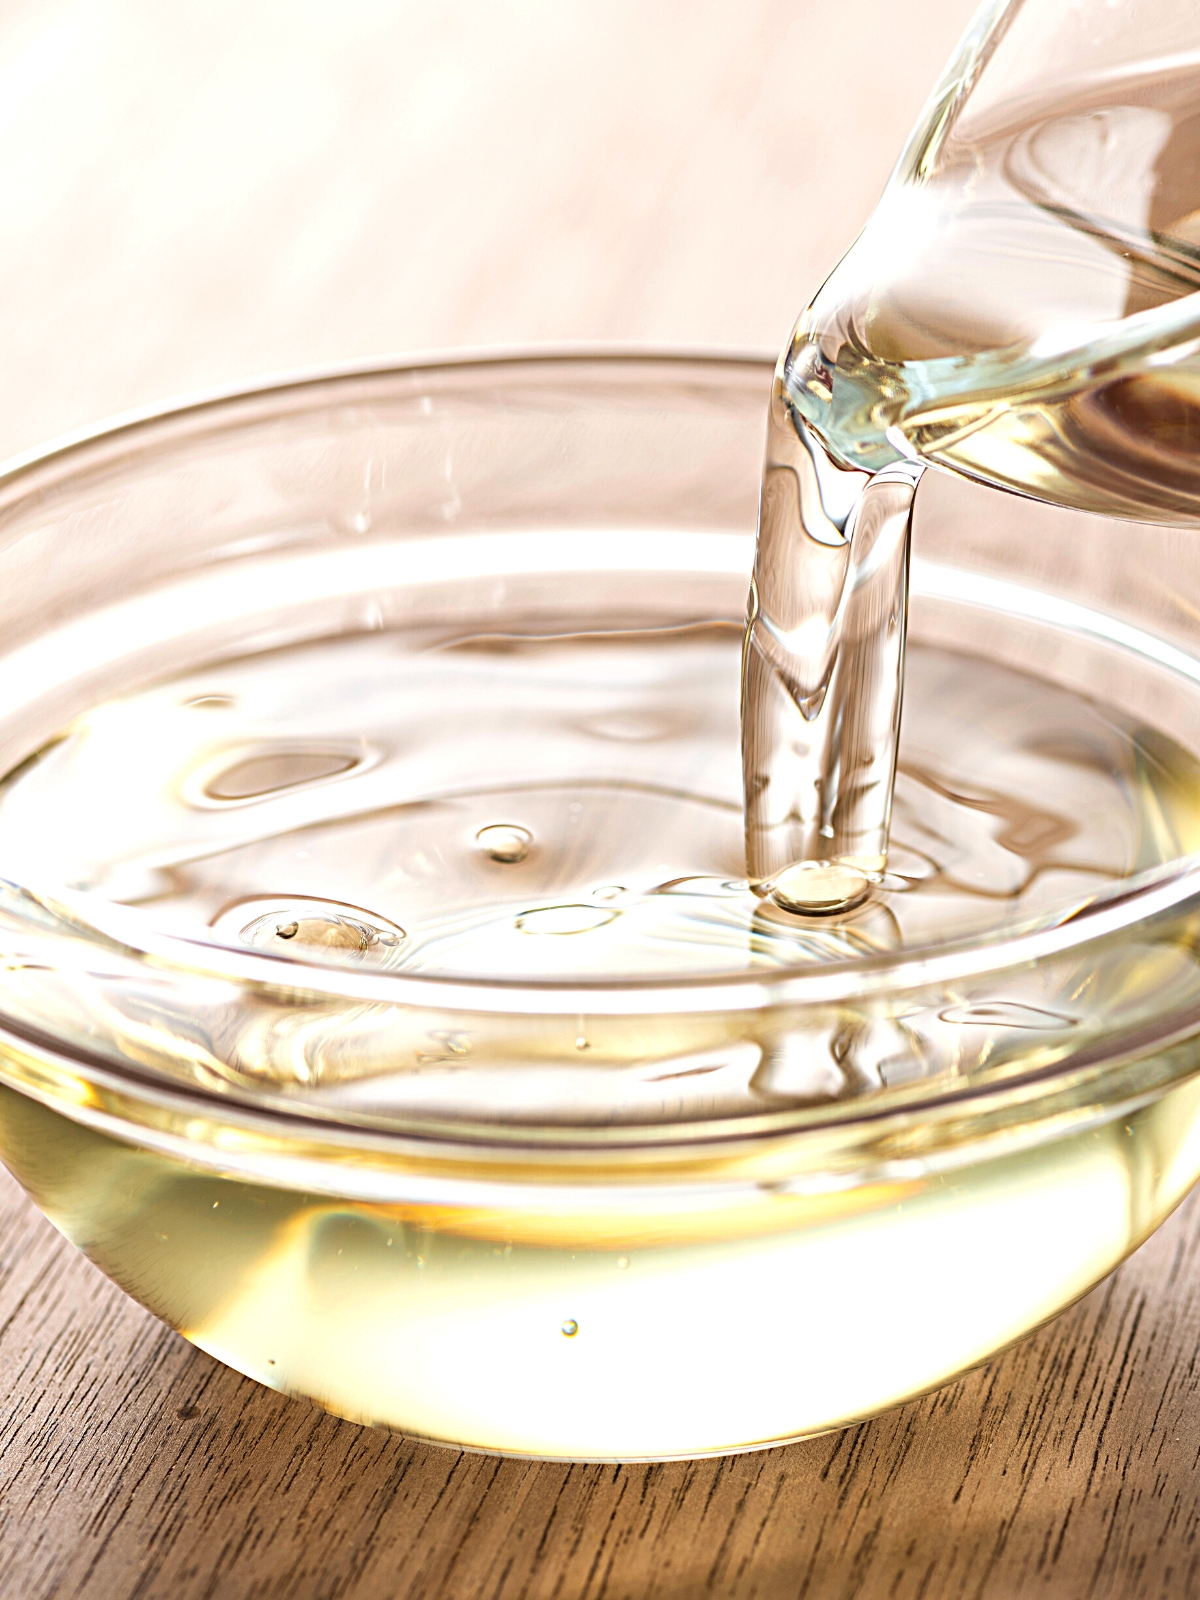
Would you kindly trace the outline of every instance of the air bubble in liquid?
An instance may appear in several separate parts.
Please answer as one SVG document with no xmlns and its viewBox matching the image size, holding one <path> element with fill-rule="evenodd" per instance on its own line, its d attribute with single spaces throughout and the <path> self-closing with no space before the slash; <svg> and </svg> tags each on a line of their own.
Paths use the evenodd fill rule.
<svg viewBox="0 0 1200 1600">
<path fill-rule="evenodd" d="M 532 833 L 528 829 L 516 824 L 492 824 L 479 829 L 475 836 L 475 842 L 490 859 L 499 863 L 514 864 L 524 860 L 528 854 L 532 843 Z"/>
<path fill-rule="evenodd" d="M 574 1319 L 568 1319 L 562 1323 L 561 1332 L 567 1338 L 574 1338 L 578 1332 L 579 1327 L 578 1322 Z"/>
</svg>

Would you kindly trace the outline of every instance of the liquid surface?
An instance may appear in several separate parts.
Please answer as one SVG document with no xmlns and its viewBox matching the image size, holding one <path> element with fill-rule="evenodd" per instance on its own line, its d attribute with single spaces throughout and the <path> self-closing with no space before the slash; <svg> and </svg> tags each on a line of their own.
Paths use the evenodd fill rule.
<svg viewBox="0 0 1200 1600">
<path fill-rule="evenodd" d="M 16 882 L 65 886 L 143 909 L 161 929 L 295 959 L 435 975 L 562 980 L 737 973 L 937 943 L 990 928 L 1064 916 L 1116 881 L 1200 846 L 1200 764 L 1178 743 L 1069 692 L 982 658 L 914 645 L 888 874 L 851 916 L 791 915 L 752 892 L 744 876 L 736 709 L 729 691 L 738 671 L 739 630 L 717 626 L 646 633 L 437 642 L 402 633 L 344 638 L 236 661 L 95 708 L 0 787 L 0 873 Z M 790 889 L 801 912 L 814 897 L 802 883 Z"/>
</svg>

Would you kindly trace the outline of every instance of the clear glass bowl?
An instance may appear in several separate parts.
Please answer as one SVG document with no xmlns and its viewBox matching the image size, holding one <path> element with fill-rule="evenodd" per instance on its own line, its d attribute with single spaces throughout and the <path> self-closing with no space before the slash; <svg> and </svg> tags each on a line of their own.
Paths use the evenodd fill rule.
<svg viewBox="0 0 1200 1600">
<path fill-rule="evenodd" d="M 0 1155 L 39 1206 L 109 1277 L 198 1345 L 245 1373 L 352 1418 L 483 1450 L 573 1459 L 668 1458 L 753 1448 L 846 1424 L 942 1383 L 1051 1316 L 1101 1278 L 1169 1212 L 1200 1173 L 1200 885 L 1187 796 L 1156 796 L 1175 853 L 1109 887 L 945 940 L 843 948 L 813 935 L 813 960 L 592 978 L 560 963 L 540 976 L 404 969 L 385 940 L 306 951 L 256 943 L 257 909 L 192 930 L 156 913 L 156 887 L 114 895 L 20 855 L 0 818 Z M 11 773 L 100 704 L 312 641 L 420 637 L 433 687 L 447 655 L 428 639 L 605 638 L 716 628 L 732 647 L 727 717 L 712 724 L 713 773 L 736 772 L 736 646 L 750 564 L 770 362 L 577 356 L 456 362 L 324 376 L 149 417 L 13 465 L 0 482 L 0 768 Z M 1140 529 L 1131 566 L 1128 528 L 929 475 L 919 494 L 911 635 L 1091 696 L 1194 752 L 1200 747 L 1200 661 L 1189 646 L 1200 585 L 1185 533 Z M 670 801 L 671 739 L 640 717 L 650 690 L 628 673 L 612 690 L 609 776 L 635 768 Z M 136 763 L 114 794 L 94 791 L 62 838 L 63 859 L 139 799 Z M 438 783 L 469 790 L 471 738 L 438 745 Z M 341 772 L 336 753 L 294 791 L 309 796 Z"/>
</svg>

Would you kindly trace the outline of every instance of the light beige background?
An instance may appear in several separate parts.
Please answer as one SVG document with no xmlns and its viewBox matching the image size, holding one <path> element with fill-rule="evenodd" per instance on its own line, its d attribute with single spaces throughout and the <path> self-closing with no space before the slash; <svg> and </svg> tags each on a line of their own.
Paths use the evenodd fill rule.
<svg viewBox="0 0 1200 1600">
<path fill-rule="evenodd" d="M 803 303 L 868 215 L 922 101 L 972 10 L 965 0 L 253 0 L 6 0 L 0 11 L 0 457 L 125 409 L 286 369 L 452 346 L 608 340 L 776 350 Z"/>
</svg>

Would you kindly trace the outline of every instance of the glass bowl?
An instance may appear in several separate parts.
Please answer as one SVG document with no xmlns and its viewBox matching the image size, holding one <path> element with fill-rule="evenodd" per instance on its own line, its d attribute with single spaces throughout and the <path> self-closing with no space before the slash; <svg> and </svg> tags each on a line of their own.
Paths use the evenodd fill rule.
<svg viewBox="0 0 1200 1600">
<path fill-rule="evenodd" d="M 0 484 L 0 897 L 0 1155 L 48 1218 L 129 1294 L 222 1362 L 347 1417 L 478 1450 L 570 1459 L 662 1459 L 760 1447 L 868 1417 L 980 1363 L 1089 1289 L 1162 1220 L 1200 1173 L 1200 901 L 1189 770 L 1145 799 L 1136 838 L 1158 844 L 1115 883 L 1001 912 L 977 928 L 893 943 L 808 927 L 788 960 L 711 951 L 695 968 L 657 964 L 591 976 L 556 936 L 518 971 L 466 955 L 405 965 L 405 931 L 382 903 L 389 858 L 360 874 L 359 898 L 247 871 L 230 899 L 189 922 L 218 844 L 316 838 L 330 811 L 407 828 L 437 799 L 481 872 L 507 872 L 529 843 L 494 797 L 593 780 L 647 795 L 687 832 L 702 787 L 711 859 L 738 871 L 737 662 L 772 364 L 761 360 L 578 356 L 453 361 L 320 376 L 143 418 L 11 465 Z M 911 638 L 1076 695 L 1194 756 L 1200 748 L 1200 662 L 1188 645 L 1200 589 L 1178 530 L 1131 528 L 927 475 L 918 500 Z M 238 722 L 228 675 L 266 671 L 299 728 L 335 650 L 392 650 L 401 689 L 391 724 L 346 723 L 313 746 Z M 171 792 L 194 837 L 187 873 L 160 851 L 145 778 L 167 740 L 152 709 L 214 719 L 214 766 Z M 62 770 L 65 748 L 77 764 L 70 812 L 45 801 L 37 849 L 17 826 L 29 776 Z M 412 893 L 449 896 L 467 867 L 396 833 Z M 525 739 L 528 695 L 558 695 L 553 750 Z M 125 765 L 87 766 L 99 732 L 121 724 Z M 609 917 L 604 881 L 553 933 Z M 667 638 L 687 648 L 664 678 L 641 644 Z M 687 652 L 698 638 L 728 667 L 727 693 Z M 620 837 L 631 863 L 652 825 L 635 806 Z M 561 643 L 603 651 L 584 675 L 562 668 Z M 93 867 L 100 842 L 121 835 L 120 869 Z M 655 890 L 674 915 L 690 888 L 674 879 Z M 509 831 L 480 856 L 479 815 Z"/>
</svg>

